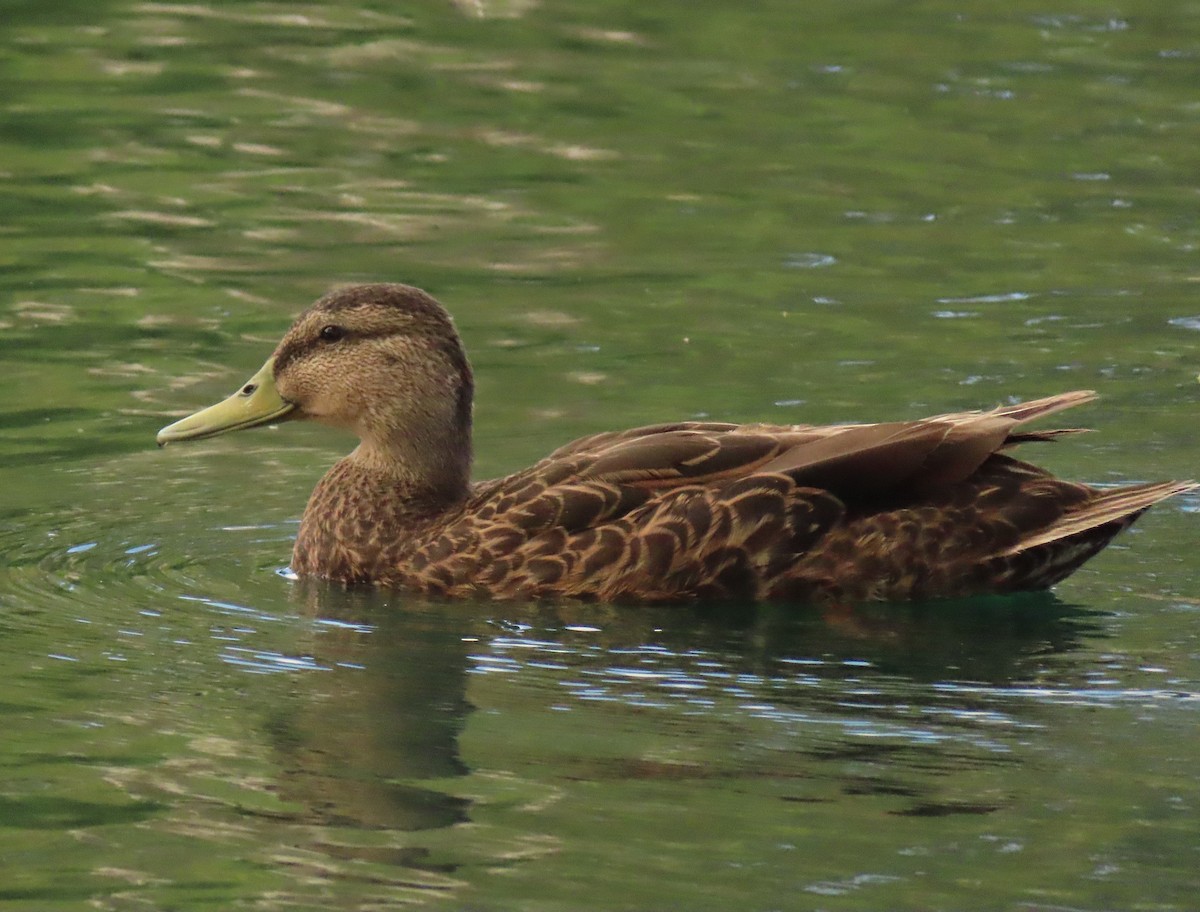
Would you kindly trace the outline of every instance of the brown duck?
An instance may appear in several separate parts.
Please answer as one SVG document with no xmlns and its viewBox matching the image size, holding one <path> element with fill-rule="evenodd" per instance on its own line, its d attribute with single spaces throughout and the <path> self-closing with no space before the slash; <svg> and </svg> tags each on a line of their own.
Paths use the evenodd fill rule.
<svg viewBox="0 0 1200 912">
<path fill-rule="evenodd" d="M 310 419 L 353 431 L 361 443 L 320 480 L 304 512 L 292 559 L 294 572 L 347 583 L 370 583 L 436 595 L 653 601 L 707 598 L 891 600 L 921 599 L 1048 588 L 1068 576 L 1152 504 L 1197 487 L 1185 481 L 1101 489 L 1062 480 L 1005 453 L 1016 444 L 1052 440 L 1071 431 L 1021 429 L 1027 421 L 1093 400 L 1092 392 L 1070 392 L 1020 404 L 901 422 L 820 427 L 686 422 L 597 434 L 571 442 L 536 464 L 507 478 L 471 483 L 473 373 L 449 314 L 427 293 L 403 284 L 349 287 L 327 295 L 298 317 L 265 365 L 236 395 L 159 431 L 159 445 L 292 419 Z"/>
</svg>

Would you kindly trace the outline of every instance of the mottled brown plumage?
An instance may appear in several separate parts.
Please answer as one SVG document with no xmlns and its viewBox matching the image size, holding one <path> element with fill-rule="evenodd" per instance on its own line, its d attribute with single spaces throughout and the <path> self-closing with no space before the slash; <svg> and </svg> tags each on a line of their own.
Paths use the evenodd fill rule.
<svg viewBox="0 0 1200 912">
<path fill-rule="evenodd" d="M 350 583 L 371 583 L 437 595 L 654 601 L 706 598 L 900 600 L 1046 588 L 1065 578 L 1156 501 L 1194 488 L 1190 483 L 1169 482 L 1103 490 L 1068 482 L 1001 452 L 1018 443 L 1052 440 L 1071 431 L 1024 431 L 1023 423 L 1092 400 L 1091 392 L 1072 392 L 984 412 L 968 412 L 897 423 L 827 427 L 679 422 L 587 437 L 564 446 L 530 468 L 499 480 L 470 483 L 472 372 L 450 318 L 431 296 L 405 285 L 370 285 L 333 292 L 297 318 L 268 363 L 284 412 L 350 429 L 362 442 L 318 483 L 305 511 L 291 563 L 295 572 Z M 163 442 L 253 424 L 243 422 L 160 436 Z"/>
</svg>

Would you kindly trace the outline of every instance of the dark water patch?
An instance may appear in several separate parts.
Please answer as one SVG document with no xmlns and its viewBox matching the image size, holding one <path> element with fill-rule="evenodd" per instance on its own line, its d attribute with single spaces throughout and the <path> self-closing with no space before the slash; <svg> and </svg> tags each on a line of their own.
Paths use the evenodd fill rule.
<svg viewBox="0 0 1200 912">
<path fill-rule="evenodd" d="M 946 804 L 918 804 L 904 810 L 888 812 L 896 816 L 909 817 L 945 817 L 953 815 L 984 815 L 993 813 L 1001 809 L 1002 805 L 952 803 Z"/>
<path fill-rule="evenodd" d="M 163 810 L 163 805 L 153 802 L 141 802 L 130 804 L 111 804 L 68 799 L 57 795 L 19 798 L 0 797 L 0 827 L 37 830 L 57 830 L 135 824 L 152 818 Z"/>
</svg>

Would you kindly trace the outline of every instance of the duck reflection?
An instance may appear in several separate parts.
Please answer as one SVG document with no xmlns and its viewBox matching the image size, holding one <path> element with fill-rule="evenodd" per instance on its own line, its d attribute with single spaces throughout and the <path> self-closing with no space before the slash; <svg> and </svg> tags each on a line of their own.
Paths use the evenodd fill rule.
<svg viewBox="0 0 1200 912">
<path fill-rule="evenodd" d="M 469 772 L 459 753 L 458 738 L 472 709 L 466 690 L 469 676 L 486 702 L 488 675 L 468 676 L 484 657 L 513 654 L 513 643 L 523 647 L 522 658 L 550 652 L 564 679 L 583 669 L 619 665 L 628 654 L 649 650 L 660 667 L 685 674 L 697 667 L 757 675 L 780 684 L 800 663 L 825 679 L 868 674 L 908 683 L 965 682 L 996 689 L 1031 679 L 1049 656 L 1065 656 L 1098 629 L 1087 613 L 1048 594 L 919 604 L 804 607 L 735 604 L 656 608 L 571 604 L 444 603 L 410 599 L 376 590 L 358 591 L 303 581 L 295 591 L 313 622 L 310 650 L 316 663 L 327 671 L 301 676 L 299 698 L 272 719 L 268 728 L 285 763 L 289 790 L 308 793 L 314 811 L 334 820 L 412 830 L 448 825 L 465 819 L 469 803 L 414 784 L 460 777 Z M 791 699 L 819 699 L 809 687 Z M 829 698 L 845 700 L 834 685 Z"/>
<path fill-rule="evenodd" d="M 326 670 L 297 678 L 301 691 L 266 724 L 283 766 L 280 785 L 294 801 L 300 798 L 319 822 L 331 825 L 412 831 L 448 826 L 466 819 L 468 801 L 419 784 L 424 781 L 460 778 L 467 770 L 458 755 L 457 739 L 470 709 L 465 696 L 467 651 L 464 631 L 453 615 L 394 604 L 385 592 L 353 591 L 306 582 L 296 592 L 314 622 L 310 648 L 316 664 Z"/>
<path fill-rule="evenodd" d="M 1100 630 L 1089 611 L 1062 601 L 1050 591 L 1017 595 L 915 603 L 878 603 L 813 605 L 724 603 L 658 608 L 558 604 L 499 607 L 504 617 L 541 635 L 560 639 L 566 644 L 585 640 L 608 651 L 655 643 L 684 658 L 700 650 L 732 668 L 771 673 L 797 659 L 826 658 L 830 667 L 848 662 L 915 682 L 963 680 L 1000 687 L 1028 678 L 1042 657 L 1068 653 Z"/>
<path fill-rule="evenodd" d="M 906 756 L 920 754 L 920 769 L 936 769 L 946 747 L 891 738 L 887 729 L 932 682 L 969 681 L 995 694 L 1036 674 L 1051 655 L 1063 669 L 1082 638 L 1096 632 L 1087 614 L 1048 595 L 929 604 L 814 607 L 733 604 L 661 608 L 571 604 L 440 603 L 302 581 L 294 591 L 311 623 L 304 647 L 322 670 L 295 676 L 293 698 L 278 705 L 266 725 L 280 764 L 278 784 L 286 799 L 303 807 L 302 821 L 318 827 L 310 848 L 327 858 L 381 863 L 434 876 L 429 888 L 458 890 L 467 871 L 533 834 L 505 830 L 468 850 L 457 836 L 436 838 L 429 831 L 452 829 L 473 819 L 473 800 L 488 801 L 480 776 L 522 777 L 531 793 L 581 781 L 744 776 L 805 781 L 824 779 L 844 796 L 870 793 L 900 796 L 908 803 L 895 813 L 966 813 L 979 802 L 936 800 L 922 783 L 905 774 Z M 720 769 L 651 760 L 636 745 L 664 735 L 660 724 L 639 713 L 656 685 L 657 712 L 688 709 L 687 739 L 705 739 L 703 717 L 681 700 L 689 693 L 712 696 L 724 718 L 769 704 L 783 722 L 771 739 L 790 738 L 789 748 L 764 750 L 760 761 L 744 750 Z M 623 760 L 606 740 L 603 758 L 585 756 L 590 737 L 605 739 L 624 702 L 636 707 Z M 476 706 L 500 712 L 506 723 L 471 740 L 472 757 L 464 761 L 459 739 Z M 858 741 L 806 720 L 835 717 L 878 726 L 882 736 Z M 880 759 L 892 766 L 846 777 L 835 765 L 847 759 Z M 358 845 L 345 834 L 366 831 L 392 835 L 387 847 Z M 980 698 L 968 689 L 940 697 L 969 710 Z M 890 681 L 860 698 L 862 681 Z M 552 852 L 557 839 L 541 833 L 539 845 Z M 564 748 L 566 730 L 576 733 L 570 752 Z M 714 744 L 724 723 L 714 721 Z M 603 690 L 603 704 L 587 702 Z"/>
</svg>

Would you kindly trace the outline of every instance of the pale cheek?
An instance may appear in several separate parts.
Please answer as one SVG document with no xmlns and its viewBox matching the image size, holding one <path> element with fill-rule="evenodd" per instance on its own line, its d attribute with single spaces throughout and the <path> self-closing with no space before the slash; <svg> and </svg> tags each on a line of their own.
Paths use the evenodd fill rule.
<svg viewBox="0 0 1200 912">
<path fill-rule="evenodd" d="M 340 427 L 353 427 L 356 423 L 359 409 L 358 394 L 336 382 L 308 380 L 310 382 L 293 384 L 291 389 L 280 389 L 281 395 L 293 401 L 297 401 L 306 415 L 323 423 Z"/>
<path fill-rule="evenodd" d="M 318 418 L 325 423 L 340 427 L 348 427 L 353 428 L 357 423 L 359 415 L 358 403 L 351 392 L 330 390 L 324 395 L 317 396 L 314 401 L 314 417 Z"/>
</svg>

